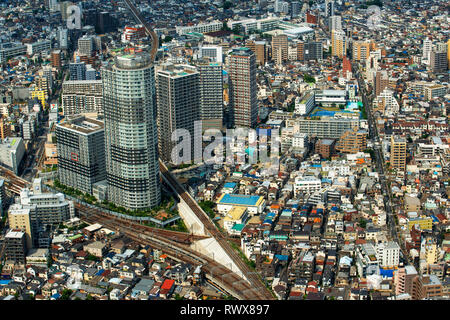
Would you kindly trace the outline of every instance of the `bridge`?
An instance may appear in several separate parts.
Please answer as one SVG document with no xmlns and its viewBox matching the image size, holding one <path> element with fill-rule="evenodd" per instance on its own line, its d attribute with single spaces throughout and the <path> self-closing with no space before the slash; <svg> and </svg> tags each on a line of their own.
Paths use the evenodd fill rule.
<svg viewBox="0 0 450 320">
<path fill-rule="evenodd" d="M 229 265 L 231 270 L 249 282 L 253 288 L 257 289 L 264 297 L 264 299 L 273 299 L 273 296 L 263 283 L 261 277 L 248 266 L 231 246 L 224 235 L 220 232 L 210 218 L 190 195 L 179 183 L 168 170 L 165 164 L 159 159 L 160 170 L 162 178 L 177 194 L 180 201 L 178 206 L 180 216 L 184 219 L 185 223 L 192 233 L 199 235 L 205 235 L 211 237 L 208 239 L 197 241 L 192 245 L 197 251 L 203 254 L 212 256 L 213 260 L 224 265 Z"/>
</svg>

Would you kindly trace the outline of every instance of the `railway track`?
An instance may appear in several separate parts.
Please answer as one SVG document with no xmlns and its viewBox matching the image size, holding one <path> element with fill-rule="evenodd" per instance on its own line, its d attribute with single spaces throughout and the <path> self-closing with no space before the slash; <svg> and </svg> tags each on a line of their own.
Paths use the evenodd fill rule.
<svg viewBox="0 0 450 320">
<path fill-rule="evenodd" d="M 131 1 L 132 0 L 124 0 L 130 10 L 135 18 L 139 23 L 143 25 L 145 29 L 147 34 L 151 37 L 152 41 L 150 54 L 151 58 L 152 62 L 153 61 L 155 60 L 159 44 L 159 40 L 157 35 L 149 26 Z"/>
<path fill-rule="evenodd" d="M 135 223 L 107 215 L 109 214 L 102 215 L 95 212 L 82 212 L 81 216 L 82 220 L 91 223 L 99 223 L 104 226 L 120 232 L 138 243 L 151 245 L 150 246 L 161 250 L 175 260 L 187 262 L 193 265 L 201 265 L 203 270 L 210 279 L 212 281 L 223 290 L 243 300 L 257 300 L 266 299 L 263 294 L 249 283 L 227 268 L 208 257 L 198 253 L 190 248 L 187 243 L 180 243 L 179 239 L 167 237 L 163 234 L 154 232 Z"/>
<path fill-rule="evenodd" d="M 228 255 L 230 256 L 241 271 L 247 278 L 253 287 L 257 289 L 266 300 L 273 299 L 272 295 L 265 286 L 262 281 L 262 280 L 256 272 L 252 272 L 245 262 L 241 258 L 238 254 L 230 245 L 227 241 L 227 238 L 219 231 L 206 213 L 201 208 L 198 204 L 181 186 L 168 170 L 164 164 L 160 159 L 160 171 L 172 186 L 180 197 L 186 202 L 203 224 L 210 235 L 215 238 Z"/>
</svg>

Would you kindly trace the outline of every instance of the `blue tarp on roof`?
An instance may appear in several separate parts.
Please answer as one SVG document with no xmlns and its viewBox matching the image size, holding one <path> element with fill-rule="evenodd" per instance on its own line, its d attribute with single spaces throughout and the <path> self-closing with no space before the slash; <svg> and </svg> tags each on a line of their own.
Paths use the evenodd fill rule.
<svg viewBox="0 0 450 320">
<path fill-rule="evenodd" d="M 389 278 L 393 277 L 394 270 L 390 269 L 384 269 L 380 268 L 380 275 L 384 277 L 389 277 Z"/>
<path fill-rule="evenodd" d="M 236 183 L 232 182 L 228 182 L 224 184 L 224 188 L 234 188 L 236 185 Z"/>
<path fill-rule="evenodd" d="M 106 271 L 104 269 L 100 269 L 96 274 L 96 276 L 98 276 L 102 274 L 104 273 L 102 272 Z"/>
<path fill-rule="evenodd" d="M 13 280 L 0 280 L 0 285 L 7 285 Z"/>
<path fill-rule="evenodd" d="M 433 221 L 433 222 L 438 223 L 439 223 L 439 220 L 436 216 L 432 215 L 431 216 L 431 217 Z"/>
<path fill-rule="evenodd" d="M 288 261 L 289 256 L 287 255 L 275 255 L 276 258 L 281 261 Z"/>
</svg>

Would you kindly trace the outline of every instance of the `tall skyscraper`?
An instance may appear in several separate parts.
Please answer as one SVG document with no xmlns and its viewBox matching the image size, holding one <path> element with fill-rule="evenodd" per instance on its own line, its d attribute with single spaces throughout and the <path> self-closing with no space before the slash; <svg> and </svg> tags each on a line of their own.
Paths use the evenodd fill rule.
<svg viewBox="0 0 450 320">
<path fill-rule="evenodd" d="M 104 116 L 105 122 L 105 151 L 108 191 L 108 199 L 117 205 L 133 210 L 149 208 L 158 205 L 161 199 L 159 168 L 157 146 L 156 112 L 154 67 L 148 54 L 139 54 L 117 56 L 113 62 L 102 69 Z"/>
<path fill-rule="evenodd" d="M 202 121 L 202 131 L 211 128 L 221 129 L 223 122 L 223 69 L 221 63 L 215 63 L 203 62 L 197 65 L 200 76 L 199 80 L 200 90 L 200 118 Z"/>
<path fill-rule="evenodd" d="M 248 48 L 233 49 L 230 57 L 229 76 L 230 101 L 232 112 L 233 125 L 237 127 L 253 127 L 257 124 L 258 110 L 257 100 L 256 65 L 256 61 L 255 54 Z"/>
<path fill-rule="evenodd" d="M 106 179 L 105 158 L 104 131 L 104 123 L 98 120 L 85 117 L 81 115 L 67 116 L 65 121 L 57 124 L 56 130 L 58 161 L 58 171 L 59 181 L 63 184 L 87 193 L 92 194 L 92 188 L 93 184 Z"/>
<path fill-rule="evenodd" d="M 160 156 L 164 161 L 172 162 L 172 150 L 178 143 L 171 141 L 172 132 L 177 129 L 186 129 L 190 134 L 192 147 L 194 146 L 195 135 L 194 128 L 194 122 L 200 120 L 200 75 L 195 67 L 183 65 L 175 65 L 169 64 L 163 66 L 163 69 L 157 71 L 156 75 L 157 85 L 157 109 L 158 143 Z M 190 160 L 194 158 L 193 148 L 192 148 Z"/>
</svg>

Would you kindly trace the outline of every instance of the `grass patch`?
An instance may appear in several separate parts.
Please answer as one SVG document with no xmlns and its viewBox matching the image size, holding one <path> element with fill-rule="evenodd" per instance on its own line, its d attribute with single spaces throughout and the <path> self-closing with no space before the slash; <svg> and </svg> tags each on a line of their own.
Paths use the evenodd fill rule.
<svg viewBox="0 0 450 320">
<path fill-rule="evenodd" d="M 254 261 L 249 260 L 237 245 L 231 241 L 228 241 L 228 242 L 231 246 L 231 247 L 237 251 L 239 255 L 250 268 L 250 269 L 255 270 L 256 265 Z"/>
</svg>

